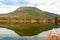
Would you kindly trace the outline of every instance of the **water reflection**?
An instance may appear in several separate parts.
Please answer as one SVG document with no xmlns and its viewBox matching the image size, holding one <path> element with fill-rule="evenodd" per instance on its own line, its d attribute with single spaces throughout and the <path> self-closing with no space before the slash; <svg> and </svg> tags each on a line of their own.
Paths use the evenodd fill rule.
<svg viewBox="0 0 60 40">
<path fill-rule="evenodd" d="M 43 32 L 37 35 L 33 36 L 21 36 L 17 35 L 14 31 L 4 28 L 0 28 L 0 40 L 47 40 L 47 38 L 51 30 Z M 56 28 L 56 30 L 60 35 L 60 28 Z"/>
</svg>

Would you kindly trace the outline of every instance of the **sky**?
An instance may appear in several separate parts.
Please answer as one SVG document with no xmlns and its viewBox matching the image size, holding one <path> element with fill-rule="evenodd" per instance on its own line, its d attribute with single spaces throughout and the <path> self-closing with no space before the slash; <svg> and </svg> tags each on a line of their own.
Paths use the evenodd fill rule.
<svg viewBox="0 0 60 40">
<path fill-rule="evenodd" d="M 0 14 L 3 14 L 14 11 L 15 10 L 19 7 L 24 6 L 31 6 L 36 7 L 43 11 L 46 11 L 51 12 L 56 14 L 60 14 L 60 0 L 0 0 Z"/>
</svg>

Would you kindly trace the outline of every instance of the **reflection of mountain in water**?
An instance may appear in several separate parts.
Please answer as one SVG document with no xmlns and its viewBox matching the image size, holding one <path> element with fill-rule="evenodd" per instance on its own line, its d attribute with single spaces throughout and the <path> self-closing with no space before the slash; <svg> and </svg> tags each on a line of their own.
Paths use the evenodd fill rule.
<svg viewBox="0 0 60 40">
<path fill-rule="evenodd" d="M 3 28 L 0 28 L 0 40 L 47 40 L 47 38 L 51 30 L 43 32 L 35 36 L 21 36 L 17 35 L 14 31 Z M 59 28 L 57 29 L 56 30 L 60 35 L 60 28 Z"/>
<path fill-rule="evenodd" d="M 14 31 L 3 28 L 0 28 L 0 40 L 27 40 L 27 38 L 21 37 L 14 32 Z"/>
</svg>

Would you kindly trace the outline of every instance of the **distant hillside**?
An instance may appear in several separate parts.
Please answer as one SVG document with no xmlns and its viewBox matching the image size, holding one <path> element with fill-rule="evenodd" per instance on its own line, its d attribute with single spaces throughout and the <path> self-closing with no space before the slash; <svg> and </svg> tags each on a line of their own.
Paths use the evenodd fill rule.
<svg viewBox="0 0 60 40">
<path fill-rule="evenodd" d="M 50 17 L 52 16 L 46 12 L 44 12 L 37 8 L 33 7 L 21 7 L 19 8 L 14 11 L 10 13 L 7 14 L 11 16 L 13 15 L 14 16 L 19 16 L 21 18 L 28 18 L 26 19 L 31 18 L 52 18 L 54 17 Z"/>
<path fill-rule="evenodd" d="M 50 16 L 55 18 L 56 17 L 60 17 L 60 15 L 49 12 L 45 12 L 46 14 Z"/>
<path fill-rule="evenodd" d="M 12 16 L 17 16 L 21 18 L 28 18 L 26 19 L 31 18 L 29 19 L 34 18 L 51 18 L 60 17 L 60 15 L 55 14 L 50 12 L 45 12 L 35 7 L 20 7 L 18 8 L 14 11 L 7 14 L 0 14 L 0 16 L 9 16 L 7 15 Z"/>
</svg>

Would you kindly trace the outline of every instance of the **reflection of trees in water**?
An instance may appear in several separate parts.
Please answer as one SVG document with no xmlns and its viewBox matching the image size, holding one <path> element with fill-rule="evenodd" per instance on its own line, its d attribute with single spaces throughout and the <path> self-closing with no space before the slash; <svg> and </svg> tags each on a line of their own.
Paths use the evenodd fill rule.
<svg viewBox="0 0 60 40">
<path fill-rule="evenodd" d="M 4 26 L 13 25 L 11 26 L 16 25 L 18 25 L 22 23 L 23 24 L 32 23 L 30 24 L 38 23 L 36 24 L 47 23 L 53 23 L 53 20 L 52 19 L 44 18 L 45 19 L 39 18 L 35 18 L 29 19 L 31 18 L 25 18 L 13 17 L 0 17 L 0 25 L 6 25 Z"/>
</svg>

